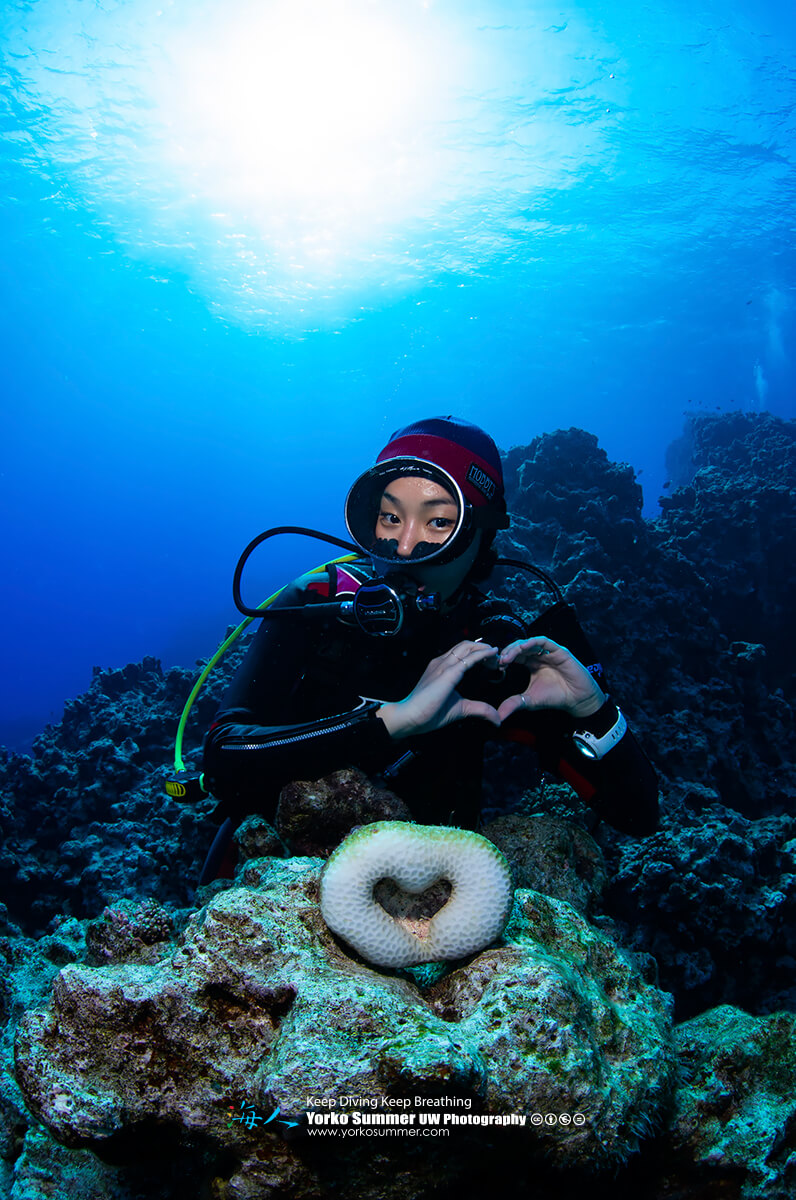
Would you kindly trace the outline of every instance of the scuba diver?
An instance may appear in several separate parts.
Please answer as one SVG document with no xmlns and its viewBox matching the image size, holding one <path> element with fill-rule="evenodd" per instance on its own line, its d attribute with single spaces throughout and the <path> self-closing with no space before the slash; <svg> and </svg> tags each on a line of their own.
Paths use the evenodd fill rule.
<svg viewBox="0 0 796 1200">
<path fill-rule="evenodd" d="M 224 845 L 244 816 L 257 811 L 272 820 L 281 788 L 289 781 L 313 779 L 353 765 L 403 798 L 417 822 L 476 828 L 481 806 L 481 779 L 485 744 L 493 738 L 533 747 L 542 769 L 568 782 L 599 817 L 621 831 L 640 837 L 655 831 L 658 821 L 657 776 L 608 692 L 602 667 L 557 586 L 540 569 L 516 562 L 548 583 L 556 601 L 528 625 L 506 603 L 489 599 L 479 588 L 500 561 L 491 547 L 497 531 L 508 527 L 501 461 L 495 442 L 477 426 L 446 416 L 416 422 L 396 432 L 371 467 L 353 484 L 346 501 L 346 525 L 359 557 L 303 576 L 284 589 L 268 610 L 204 741 L 204 785 L 221 801 L 215 815 L 225 821 L 200 882 L 213 878 Z"/>
</svg>

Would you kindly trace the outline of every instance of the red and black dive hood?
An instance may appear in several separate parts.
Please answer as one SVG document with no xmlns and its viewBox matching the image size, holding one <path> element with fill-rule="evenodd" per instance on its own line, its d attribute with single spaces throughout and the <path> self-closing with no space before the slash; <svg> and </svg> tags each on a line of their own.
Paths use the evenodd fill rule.
<svg viewBox="0 0 796 1200">
<path fill-rule="evenodd" d="M 405 476 L 419 476 L 431 479 L 447 490 L 459 506 L 456 527 L 444 543 L 423 543 L 414 549 L 413 558 L 438 564 L 454 561 L 468 549 L 476 532 L 481 529 L 491 540 L 497 530 L 508 527 L 501 462 L 497 447 L 489 435 L 475 425 L 449 417 L 438 417 L 417 422 L 395 432 L 379 455 L 374 466 L 360 476 L 349 491 L 345 507 L 345 519 L 351 537 L 367 556 L 395 565 L 397 558 L 397 542 L 375 539 L 378 512 L 384 490 L 392 480 Z"/>
</svg>

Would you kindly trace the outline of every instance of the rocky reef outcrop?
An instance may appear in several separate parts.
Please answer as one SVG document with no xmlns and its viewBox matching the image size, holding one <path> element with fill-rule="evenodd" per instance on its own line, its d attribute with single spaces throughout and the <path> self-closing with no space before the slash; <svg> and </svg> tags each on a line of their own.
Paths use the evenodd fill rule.
<svg viewBox="0 0 796 1200">
<path fill-rule="evenodd" d="M 344 768 L 325 779 L 310 782 L 298 781 L 286 785 L 281 791 L 275 816 L 275 828 L 295 854 L 327 857 L 354 827 L 384 820 L 407 821 L 412 819 L 407 804 L 392 792 L 373 786 L 362 772 L 354 768 Z"/>
<path fill-rule="evenodd" d="M 679 486 L 661 501 L 663 512 L 656 522 L 642 519 L 642 492 L 631 467 L 611 463 L 593 435 L 574 429 L 543 436 L 507 455 L 507 497 L 514 520 L 500 547 L 507 556 L 528 557 L 550 570 L 576 608 L 606 667 L 609 681 L 658 767 L 670 778 L 691 781 L 713 790 L 719 802 L 752 817 L 793 809 L 796 732 L 789 703 L 794 667 L 788 600 L 796 586 L 796 497 L 792 485 L 796 466 L 796 425 L 762 413 L 693 419 L 677 449 Z M 519 607 L 527 595 L 526 577 L 510 576 L 505 585 Z"/>
<path fill-rule="evenodd" d="M 796 816 L 768 816 L 755 821 L 715 803 L 691 810 L 682 803 L 682 789 L 669 791 L 669 810 L 660 830 L 642 843 L 625 842 L 615 857 L 615 866 L 605 898 L 606 907 L 623 928 L 623 941 L 657 957 L 662 984 L 677 995 L 679 1016 L 692 1015 L 721 1001 L 764 1013 L 783 1007 L 796 1009 Z"/>
<path fill-rule="evenodd" d="M 608 879 L 602 852 L 592 837 L 580 826 L 573 822 L 541 814 L 532 819 L 514 814 L 500 817 L 486 824 L 482 831 L 507 857 L 516 887 L 528 887 L 560 900 L 565 900 L 584 915 L 594 914 L 602 910 L 602 894 Z"/>
<path fill-rule="evenodd" d="M 796 1103 L 791 1090 L 796 1061 L 796 1013 L 760 1018 L 725 1005 L 670 1029 L 668 1000 L 654 985 L 654 961 L 641 966 L 564 902 L 521 889 L 504 940 L 440 976 L 374 970 L 351 955 L 328 932 L 318 914 L 319 859 L 252 859 L 243 863 L 234 882 L 212 885 L 206 906 L 195 912 L 169 912 L 153 903 L 106 912 L 92 923 L 69 919 L 46 939 L 6 942 L 5 1003 L 17 1024 L 17 1085 L 10 1069 L 10 1023 L 4 1040 L 0 1119 L 6 1192 L 12 1200 L 42 1200 L 65 1191 L 93 1200 L 175 1200 L 200 1193 L 218 1200 L 333 1196 L 351 1190 L 369 1200 L 407 1196 L 422 1200 L 484 1191 L 498 1171 L 543 1200 L 578 1196 L 586 1185 L 597 1200 L 626 1191 L 656 1200 L 728 1194 L 742 1200 L 786 1200 L 792 1193 L 796 1160 Z M 447 1131 L 446 1140 L 387 1136 L 399 1129 L 422 1128 Z M 525 1125 L 480 1123 L 513 1117 L 525 1117 Z"/>
<path fill-rule="evenodd" d="M 405 1113 L 419 1130 L 421 1113 L 441 1114 L 442 1126 L 458 1133 L 510 1125 L 521 1138 L 526 1169 L 535 1162 L 595 1170 L 622 1165 L 659 1121 L 672 1089 L 674 1060 L 668 1001 L 606 935 L 592 927 L 566 903 L 520 889 L 505 937 L 424 990 L 409 975 L 375 970 L 341 949 L 319 915 L 319 859 L 257 859 L 244 866 L 237 886 L 221 891 L 193 916 L 180 939 L 160 941 L 160 958 L 142 958 L 142 938 L 127 939 L 131 957 L 105 966 L 66 964 L 54 979 L 50 1005 L 21 1017 L 16 1038 L 16 1074 L 31 1111 L 61 1143 L 118 1164 L 165 1159 L 191 1157 L 196 1192 L 210 1185 L 218 1197 L 305 1196 L 321 1194 L 336 1173 L 359 1195 L 403 1195 L 403 1181 L 373 1189 L 367 1142 L 339 1136 L 322 1161 L 317 1154 L 318 1130 L 373 1128 L 379 1115 Z M 428 1177 L 462 1175 L 480 1150 L 477 1138 L 464 1145 L 453 1164 L 444 1144 L 426 1151 Z M 154 935 L 166 931 L 152 912 L 138 921 Z M 257 1136 L 230 1112 L 259 1115 Z M 533 1113 L 555 1116 L 553 1123 L 531 1123 Z"/>
<path fill-rule="evenodd" d="M 680 1025 L 676 1033 L 681 1075 L 676 1104 L 667 1139 L 674 1163 L 696 1165 L 705 1183 L 734 1178 L 743 1200 L 786 1200 L 796 1192 L 796 1101 L 792 1084 L 796 1067 L 796 1014 L 780 1012 L 761 1020 L 735 1008 L 724 1005 Z"/>
<path fill-rule="evenodd" d="M 500 548 L 508 557 L 528 556 L 551 571 L 575 607 L 605 665 L 610 686 L 659 771 L 663 796 L 661 833 L 637 843 L 604 829 L 593 831 L 604 852 L 613 883 L 605 902 L 631 944 L 658 954 L 662 984 L 676 994 L 679 1016 L 689 1016 L 712 1004 L 739 1003 L 761 1013 L 796 1001 L 789 967 L 794 960 L 793 923 L 792 815 L 796 796 L 796 731 L 789 699 L 793 694 L 792 637 L 788 633 L 795 578 L 796 495 L 793 489 L 796 425 L 764 413 L 696 417 L 672 452 L 673 484 L 657 521 L 643 519 L 641 490 L 630 467 L 611 463 L 593 436 L 580 430 L 559 431 L 509 452 L 506 461 L 509 509 L 518 515 Z M 525 793 L 520 811 L 568 814 L 560 786 Z M 503 586 L 519 607 L 527 595 L 527 580 L 509 571 Z M 588 823 L 588 814 L 572 799 L 570 814 Z"/>
<path fill-rule="evenodd" d="M 134 899 L 154 894 L 179 906 L 191 900 L 199 866 L 216 827 L 209 817 L 215 804 L 210 798 L 193 807 L 166 796 L 163 786 L 173 759 L 174 738 L 183 704 L 195 680 L 195 672 L 177 667 L 164 671 L 159 661 L 148 657 L 140 663 L 112 669 L 95 669 L 89 691 L 66 704 L 62 722 L 47 728 L 35 741 L 32 756 L 0 750 L 0 894 L 10 913 L 30 933 L 45 932 L 50 922 L 66 913 L 79 917 L 95 915 L 107 902 L 124 897 Z M 210 680 L 192 712 L 186 738 L 195 750 L 221 699 L 227 674 L 242 655 L 238 649 L 223 672 Z"/>
</svg>

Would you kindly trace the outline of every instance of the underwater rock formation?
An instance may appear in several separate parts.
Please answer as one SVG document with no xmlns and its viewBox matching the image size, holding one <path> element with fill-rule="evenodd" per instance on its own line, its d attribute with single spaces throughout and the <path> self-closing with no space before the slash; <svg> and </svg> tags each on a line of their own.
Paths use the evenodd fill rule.
<svg viewBox="0 0 796 1200">
<path fill-rule="evenodd" d="M 53 980 L 64 965 L 85 958 L 85 936 L 81 924 L 73 919 L 63 921 L 57 931 L 37 941 L 24 937 L 20 930 L 8 921 L 4 908 L 0 905 L 0 1018 L 2 1025 L 0 1035 L 0 1194 L 12 1196 L 12 1164 L 19 1163 L 32 1122 L 14 1075 L 13 1064 L 13 1042 L 15 1025 L 25 1011 L 45 1003 L 49 996 Z"/>
<path fill-rule="evenodd" d="M 530 817 L 513 814 L 494 819 L 480 831 L 503 852 L 509 864 L 516 887 L 528 888 L 567 902 L 585 915 L 597 912 L 608 877 L 602 853 L 594 839 L 575 823 L 541 814 Z"/>
<path fill-rule="evenodd" d="M 783 815 L 753 821 L 715 803 L 715 795 L 682 787 L 669 791 L 668 815 L 659 832 L 641 842 L 626 841 L 615 861 L 606 901 L 608 910 L 621 924 L 625 943 L 654 955 L 659 963 L 661 986 L 675 993 L 679 1019 L 720 1003 L 731 1003 L 767 1013 L 778 1007 L 796 1008 L 796 944 L 796 817 Z"/>
<path fill-rule="evenodd" d="M 629 958 L 566 904 L 520 890 L 505 938 L 446 976 L 425 993 L 409 978 L 382 974 L 344 954 L 327 929 L 318 908 L 319 859 L 260 860 L 247 863 L 241 885 L 220 891 L 191 921 L 182 938 L 156 963 L 127 962 L 105 967 L 69 965 L 55 978 L 50 1008 L 28 1013 L 19 1023 L 16 1048 L 17 1075 L 32 1112 L 66 1146 L 92 1149 L 104 1160 L 119 1163 L 147 1157 L 154 1167 L 170 1156 L 193 1155 L 195 1187 L 211 1183 L 217 1196 L 256 1197 L 277 1186 L 285 1197 L 323 1194 L 325 1172 L 342 1173 L 357 1195 L 371 1195 L 372 1155 L 352 1140 L 327 1141 L 321 1159 L 310 1132 L 330 1110 L 330 1098 L 352 1097 L 349 1108 L 383 1096 L 378 1112 L 440 1111 L 440 1097 L 459 1099 L 448 1115 L 497 1116 L 538 1112 L 583 1114 L 583 1120 L 550 1126 L 525 1124 L 521 1156 L 566 1166 L 614 1167 L 626 1160 L 657 1121 L 671 1091 L 674 1061 L 667 998 L 641 977 Z M 455 1157 L 433 1148 L 424 1155 L 448 1173 L 466 1171 L 468 1159 L 484 1151 L 476 1140 Z M 279 1118 L 253 1132 L 230 1114 L 252 1107 L 263 1121 L 279 1109 Z M 380 1180 L 378 1195 L 414 1195 L 397 1176 L 393 1189 Z"/>
<path fill-rule="evenodd" d="M 266 1138 L 261 1124 L 249 1130 L 239 1124 L 241 1167 L 226 1164 L 226 1176 L 215 1174 L 212 1195 L 229 1199 L 266 1196 L 285 1166 L 291 1186 L 314 1200 L 348 1189 L 368 1200 L 390 1197 L 423 1200 L 460 1195 L 466 1183 L 468 1194 L 489 1193 L 497 1169 L 539 1200 L 578 1200 L 586 1188 L 594 1200 L 615 1200 L 617 1193 L 644 1196 L 646 1200 L 679 1200 L 683 1197 L 733 1196 L 740 1200 L 791 1200 L 794 1190 L 794 1104 L 791 1081 L 796 1067 L 796 1016 L 781 1013 L 761 1019 L 725 1006 L 674 1028 L 674 1043 L 680 1059 L 679 1081 L 665 1113 L 666 1123 L 618 1173 L 609 1172 L 604 1179 L 588 1170 L 552 1170 L 528 1156 L 525 1131 L 457 1130 L 454 1140 L 432 1153 L 386 1142 L 388 1154 L 372 1143 L 345 1141 L 345 1151 L 335 1153 L 333 1141 L 314 1142 L 281 1126 L 286 1144 L 269 1158 L 268 1152 L 280 1139 Z M 73 1195 L 85 1200 L 174 1200 L 198 1193 L 197 1178 L 214 1176 L 206 1145 L 184 1133 L 181 1151 L 176 1127 L 166 1142 L 153 1130 L 136 1161 L 108 1162 L 91 1151 L 58 1143 L 26 1110 L 12 1072 L 8 1031 L 3 1043 L 0 1073 L 0 1191 L 11 1200 L 52 1200 L 52 1196 Z M 53 936 L 34 942 L 17 937 L 2 943 L 6 964 L 2 982 L 5 1009 L 19 1017 L 26 1008 L 46 1002 L 54 977 L 65 963 L 86 962 L 83 924 L 70 918 Z M 457 1003 L 457 1018 L 471 999 L 474 979 L 465 972 L 455 972 L 419 995 L 441 1015 L 444 1003 Z M 490 972 L 494 950 L 473 961 Z M 245 1016 L 239 1009 L 228 1018 L 237 1029 Z M 166 963 L 175 948 L 160 946 Z M 131 1148 L 122 1146 L 118 1158 L 129 1159 Z M 342 1044 L 345 1026 L 340 1022 L 336 1036 Z M 131 961 L 140 952 L 130 943 Z M 250 864 L 259 874 L 265 864 Z M 491 1018 L 482 1001 L 481 1015 Z M 385 976 L 388 986 L 400 980 Z"/>
<path fill-rule="evenodd" d="M 193 673 L 176 667 L 164 672 L 155 658 L 117 670 L 96 670 L 88 692 L 66 704 L 62 722 L 45 730 L 35 742 L 32 757 L 0 750 L 0 892 L 13 918 L 29 932 L 43 933 L 53 917 L 68 913 L 79 917 L 96 915 L 107 902 L 124 897 L 134 900 L 152 894 L 179 905 L 190 901 L 200 862 L 215 829 L 208 816 L 215 804 L 210 798 L 194 809 L 164 795 L 163 786 L 173 756 L 173 740 L 179 714 L 194 679 Z M 201 698 L 190 723 L 195 743 L 216 709 L 224 684 L 219 678 Z"/>
<path fill-rule="evenodd" d="M 373 785 L 361 771 L 348 767 L 317 781 L 299 781 L 287 784 L 280 793 L 275 819 L 276 830 L 294 854 L 302 856 L 328 856 L 354 827 L 384 820 L 407 821 L 413 819 L 405 802 L 391 792 Z"/>
<path fill-rule="evenodd" d="M 780 1012 L 765 1018 L 756 1018 L 725 1005 L 678 1026 L 676 1035 L 681 1073 L 674 1116 L 669 1127 L 667 1141 L 676 1165 L 698 1168 L 706 1191 L 712 1182 L 715 1194 L 739 1195 L 745 1200 L 789 1200 L 796 1192 L 796 1099 L 793 1083 L 796 1073 L 796 1014 Z"/>
<path fill-rule="evenodd" d="M 544 435 L 506 455 L 507 501 L 514 518 L 510 531 L 499 538 L 500 551 L 511 557 L 528 556 L 551 572 L 575 606 L 606 667 L 609 682 L 654 762 L 667 775 L 714 789 L 720 802 L 751 817 L 790 810 L 796 795 L 796 727 L 786 695 L 791 694 L 794 662 L 790 599 L 796 589 L 796 492 L 793 488 L 796 460 L 796 424 L 765 414 L 734 414 L 692 419 L 679 452 L 681 485 L 662 501 L 663 514 L 656 522 L 641 517 L 641 490 L 630 467 L 611 463 L 594 436 L 575 429 Z M 527 577 L 508 572 L 504 590 L 520 608 L 527 603 Z"/>
<path fill-rule="evenodd" d="M 763 413 L 692 419 L 678 448 L 677 488 L 662 502 L 663 514 L 656 522 L 641 519 L 641 495 L 630 468 L 611 463 L 592 436 L 575 429 L 546 435 L 507 454 L 509 508 L 519 515 L 500 547 L 508 556 L 528 555 L 552 571 L 578 612 L 606 667 L 609 684 L 659 771 L 663 795 L 661 833 L 636 843 L 603 827 L 595 832 L 614 883 L 605 903 L 635 948 L 658 954 L 663 985 L 677 993 L 679 1015 L 691 1015 L 707 1005 L 739 1002 L 761 1013 L 796 1002 L 792 977 L 793 868 L 789 846 L 796 789 L 796 725 L 789 700 L 793 693 L 791 610 L 796 579 L 794 463 L 796 459 L 796 425 Z M 526 793 L 521 811 L 562 813 L 560 787 Z M 519 606 L 527 592 L 526 581 L 508 571 L 504 588 Z M 585 816 L 580 802 L 572 800 L 574 819 Z M 732 955 L 733 944 L 742 944 L 746 956 Z"/>
<path fill-rule="evenodd" d="M 163 944 L 172 941 L 177 923 L 174 913 L 154 899 L 135 901 L 122 899 L 104 909 L 99 917 L 87 923 L 85 933 L 88 961 L 96 965 L 106 965 L 117 962 L 132 962 L 145 963 L 157 961 L 163 951 Z"/>
<path fill-rule="evenodd" d="M 767 414 L 737 413 L 690 421 L 682 439 L 671 448 L 669 457 L 676 458 L 678 487 L 660 502 L 663 512 L 661 527 L 666 530 L 668 543 L 688 551 L 707 586 L 710 606 L 729 642 L 762 644 L 764 652 L 763 675 L 770 682 L 788 683 L 796 668 L 796 652 L 790 615 L 782 600 L 796 590 L 794 479 L 796 475 L 796 439 L 793 422 L 781 421 Z"/>
</svg>

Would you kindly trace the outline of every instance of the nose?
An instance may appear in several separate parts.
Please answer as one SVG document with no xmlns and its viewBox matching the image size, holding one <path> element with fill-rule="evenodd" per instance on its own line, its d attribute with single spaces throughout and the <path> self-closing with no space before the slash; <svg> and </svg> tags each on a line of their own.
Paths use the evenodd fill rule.
<svg viewBox="0 0 796 1200">
<path fill-rule="evenodd" d="M 419 527 L 417 521 L 410 520 L 405 523 L 398 541 L 398 554 L 402 557 L 410 557 L 414 548 L 421 540 Z"/>
</svg>

